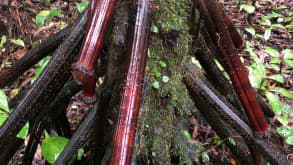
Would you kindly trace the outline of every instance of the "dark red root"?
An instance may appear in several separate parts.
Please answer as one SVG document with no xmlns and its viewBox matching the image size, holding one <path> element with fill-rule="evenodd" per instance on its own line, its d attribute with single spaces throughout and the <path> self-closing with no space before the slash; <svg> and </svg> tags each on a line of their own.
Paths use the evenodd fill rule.
<svg viewBox="0 0 293 165">
<path fill-rule="evenodd" d="M 90 77 L 88 82 L 86 82 L 83 86 L 83 90 L 81 94 L 81 98 L 85 103 L 90 104 L 95 102 L 96 100 L 95 90 L 96 86 L 96 78 L 94 77 Z"/>
<path fill-rule="evenodd" d="M 146 62 L 148 46 L 150 32 L 151 16 L 151 0 L 136 0 L 136 6 L 137 10 L 136 11 L 135 24 L 133 25 L 133 29 L 130 43 L 129 48 L 130 59 L 125 85 L 121 94 L 118 119 L 116 127 L 113 138 L 112 149 L 110 161 L 110 165 L 130 165 L 133 151 L 137 124 L 140 105 L 140 101 L 142 96 L 142 83 L 144 79 L 145 66 Z"/>
<path fill-rule="evenodd" d="M 109 22 L 110 22 L 115 8 L 116 0 L 101 0 L 97 1 L 91 0 L 90 3 L 90 14 L 88 14 L 88 24 L 86 30 L 87 30 L 86 35 L 83 42 L 78 61 L 72 66 L 74 79 L 79 83 L 84 84 L 89 80 L 89 77 L 94 75 L 96 66 L 105 37 L 108 28 Z"/>
<path fill-rule="evenodd" d="M 232 21 L 231 20 L 226 14 L 222 5 L 218 4 L 218 8 L 222 15 L 224 19 L 224 22 L 227 27 L 228 30 L 230 34 L 234 44 L 236 48 L 240 49 L 243 45 L 243 40 L 239 33 L 237 31 Z"/>
<path fill-rule="evenodd" d="M 218 48 L 223 59 L 227 66 L 227 70 L 229 74 L 232 81 L 233 85 L 236 90 L 250 120 L 254 128 L 258 132 L 262 132 L 266 131 L 269 126 L 258 103 L 253 89 L 250 84 L 246 70 L 239 57 L 238 52 L 232 39 L 232 34 L 228 31 L 222 14 L 215 0 L 196 0 L 196 5 L 198 5 L 203 16 L 207 29 L 211 36 L 215 44 Z"/>
</svg>

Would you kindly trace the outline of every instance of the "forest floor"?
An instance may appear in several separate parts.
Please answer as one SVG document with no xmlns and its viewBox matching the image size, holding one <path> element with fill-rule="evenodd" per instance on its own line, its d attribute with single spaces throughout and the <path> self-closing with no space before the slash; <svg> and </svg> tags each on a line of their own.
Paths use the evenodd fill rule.
<svg viewBox="0 0 293 165">
<path fill-rule="evenodd" d="M 256 89 L 272 106 L 277 106 L 271 101 L 275 100 L 282 110 L 277 111 L 277 107 L 271 107 L 277 114 L 273 121 L 277 120 L 284 125 L 293 125 L 291 118 L 293 103 L 293 60 L 293 54 L 291 57 L 289 50 L 293 50 L 293 0 L 279 0 L 255 1 L 255 11 L 250 14 L 244 8 L 240 12 L 241 5 L 236 3 L 232 3 L 232 0 L 219 0 L 224 6 L 227 13 L 245 40 L 245 45 L 240 51 L 240 56 L 247 67 L 252 84 Z M 79 14 L 77 9 L 75 0 L 59 1 L 52 1 L 48 0 L 46 4 L 39 0 L 28 0 L 24 1 L 14 0 L 4 0 L 2 5 L 0 5 L 0 37 L 0 43 L 2 41 L 3 45 L 0 44 L 0 71 L 11 66 L 24 55 L 25 52 L 50 35 L 58 31 L 66 25 L 71 23 Z M 32 83 L 38 71 L 38 69 L 44 64 L 40 63 L 33 68 L 27 71 L 24 75 L 20 76 L 15 83 L 2 89 L 8 97 L 8 101 L 15 97 L 22 88 Z M 68 108 L 68 117 L 74 129 L 86 110 L 91 106 L 85 104 L 74 96 Z M 36 15 L 45 10 L 54 9 L 60 9 L 62 14 L 58 17 L 53 17 L 50 21 L 40 28 L 36 29 Z M 34 164 L 45 164 L 39 149 L 35 157 Z M 293 153 L 293 147 L 283 142 L 282 147 L 286 149 L 289 153 Z M 6 36 L 6 42 L 4 42 L 3 36 Z M 203 139 L 207 142 L 213 139 Z M 285 119 L 281 116 L 290 116 Z"/>
</svg>

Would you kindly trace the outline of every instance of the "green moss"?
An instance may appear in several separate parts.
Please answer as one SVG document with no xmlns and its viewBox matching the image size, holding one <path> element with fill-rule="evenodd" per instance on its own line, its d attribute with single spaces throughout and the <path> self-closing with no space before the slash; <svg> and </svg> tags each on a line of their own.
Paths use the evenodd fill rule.
<svg viewBox="0 0 293 165">
<path fill-rule="evenodd" d="M 184 69 L 184 64 L 187 60 L 192 37 L 189 34 L 188 19 L 190 12 L 190 6 L 191 0 L 157 0 L 155 5 L 159 6 L 159 10 L 154 13 L 154 18 L 153 22 L 160 28 L 160 34 L 152 34 L 151 38 L 146 72 L 150 78 L 148 83 L 149 87 L 146 99 L 140 116 L 139 141 L 140 144 L 144 144 L 145 147 L 137 152 L 143 155 L 151 156 L 150 153 L 156 153 L 155 155 L 162 161 L 170 161 L 171 153 L 172 137 L 178 132 L 177 123 L 183 118 L 188 118 L 190 111 L 186 106 L 189 99 L 186 87 L 183 83 Z M 168 32 L 178 32 L 179 35 L 175 43 L 171 43 L 164 39 L 163 34 L 168 34 Z M 154 81 L 159 81 L 160 85 L 159 89 L 152 88 L 151 85 Z M 166 83 L 162 82 L 162 76 L 166 75 L 171 79 Z M 161 78 L 156 78 L 155 74 L 157 71 L 161 73 Z M 165 68 L 160 65 L 160 61 L 164 62 L 168 65 Z M 185 138 L 183 134 L 181 138 Z M 180 155 L 182 153 L 176 153 Z"/>
</svg>

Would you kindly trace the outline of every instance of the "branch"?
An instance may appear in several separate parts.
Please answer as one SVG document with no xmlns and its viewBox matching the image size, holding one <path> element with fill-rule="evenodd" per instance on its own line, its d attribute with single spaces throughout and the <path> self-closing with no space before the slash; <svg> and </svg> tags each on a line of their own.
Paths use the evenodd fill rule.
<svg viewBox="0 0 293 165">
<path fill-rule="evenodd" d="M 227 103 L 224 98 L 220 98 L 212 91 L 216 91 L 213 89 L 209 89 L 212 88 L 203 82 L 200 77 L 193 73 L 189 70 L 187 74 L 184 79 L 187 86 L 196 106 L 202 108 L 198 108 L 200 111 L 206 118 L 213 127 L 217 133 L 223 131 L 227 125 L 219 123 L 219 119 L 223 121 L 230 126 L 236 130 L 245 140 L 249 145 L 254 146 L 260 154 L 262 154 L 265 159 L 272 164 L 285 165 L 290 164 L 283 153 L 274 147 L 263 140 L 255 137 L 254 136 L 252 131 L 247 124 L 240 119 L 230 108 L 234 108 Z M 206 110 L 210 108 L 212 110 Z"/>
<path fill-rule="evenodd" d="M 72 29 L 71 25 L 69 26 L 54 34 L 53 34 L 36 46 L 27 52 L 25 54 L 22 58 L 10 67 L 7 69 L 0 72 L 0 88 L 4 88 L 6 86 L 11 84 L 12 83 L 21 75 L 27 70 L 32 67 L 39 61 L 46 56 L 47 56 L 57 48 L 65 37 L 69 35 Z"/>
<path fill-rule="evenodd" d="M 82 35 L 86 20 L 85 13 L 78 22 L 78 23 L 74 25 L 72 32 L 66 39 L 62 44 L 56 51 L 53 57 L 48 64 L 39 78 L 34 84 L 32 88 L 25 97 L 10 115 L 5 122 L 0 128 L 0 148 L 5 148 L 5 145 L 13 138 L 14 138 L 27 121 L 31 120 L 41 112 L 42 106 L 50 103 L 57 94 L 58 91 L 62 88 L 64 84 L 71 75 L 70 70 L 70 66 L 73 59 L 72 54 L 75 48 L 81 40 L 83 35 Z"/>
</svg>

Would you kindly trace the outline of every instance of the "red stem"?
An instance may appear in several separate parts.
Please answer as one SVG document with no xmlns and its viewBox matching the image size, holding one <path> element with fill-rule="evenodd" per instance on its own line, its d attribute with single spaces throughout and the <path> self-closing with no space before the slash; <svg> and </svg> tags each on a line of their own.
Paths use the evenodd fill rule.
<svg viewBox="0 0 293 165">
<path fill-rule="evenodd" d="M 250 84 L 246 70 L 241 61 L 238 55 L 238 51 L 237 51 L 231 38 L 231 34 L 226 30 L 226 26 L 223 18 L 221 13 L 218 9 L 217 3 L 213 0 L 208 0 L 204 2 L 204 0 L 197 0 L 198 3 L 204 16 L 205 22 L 208 30 L 212 37 L 214 42 L 218 47 L 221 53 L 228 68 L 227 69 L 233 84 L 237 92 L 249 118 L 254 127 L 254 129 L 258 132 L 266 131 L 269 126 L 266 121 L 266 120 L 258 103 L 253 89 Z"/>
<path fill-rule="evenodd" d="M 81 95 L 82 97 L 82 99 L 84 102 L 89 104 L 95 102 L 96 99 L 95 94 L 96 82 L 96 78 L 94 77 L 90 77 L 88 82 L 86 82 L 83 86 L 83 90 Z"/>
<path fill-rule="evenodd" d="M 243 40 L 239 33 L 237 31 L 234 25 L 231 20 L 226 14 L 222 5 L 220 4 L 216 4 L 218 5 L 218 9 L 222 15 L 223 16 L 225 25 L 226 25 L 228 30 L 230 34 L 234 44 L 236 48 L 241 48 L 243 45 Z"/>
<path fill-rule="evenodd" d="M 95 76 L 95 70 L 96 66 L 105 37 L 109 23 L 112 17 L 115 8 L 116 0 L 92 0 L 90 4 L 90 9 L 88 17 L 89 18 L 89 24 L 87 28 L 87 32 L 80 53 L 78 61 L 72 65 L 74 79 L 80 84 L 84 84 L 89 80 L 91 76 Z"/>
<path fill-rule="evenodd" d="M 129 47 L 130 60 L 126 79 L 126 83 L 121 94 L 120 104 L 119 111 L 118 120 L 114 134 L 110 165 L 131 165 L 131 158 L 133 150 L 136 131 L 138 117 L 139 111 L 139 107 L 142 94 L 142 87 L 144 79 L 145 66 L 146 62 L 149 39 L 150 32 L 151 16 L 151 0 L 136 0 L 136 16 L 135 20 L 134 29 Z"/>
</svg>

